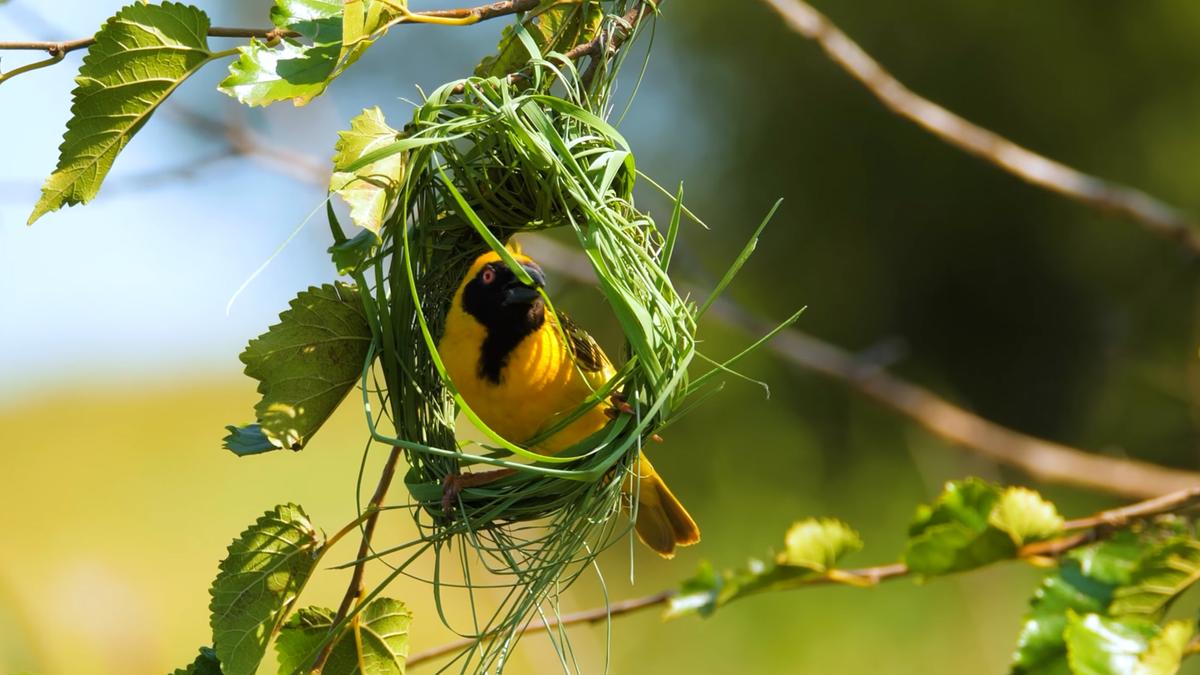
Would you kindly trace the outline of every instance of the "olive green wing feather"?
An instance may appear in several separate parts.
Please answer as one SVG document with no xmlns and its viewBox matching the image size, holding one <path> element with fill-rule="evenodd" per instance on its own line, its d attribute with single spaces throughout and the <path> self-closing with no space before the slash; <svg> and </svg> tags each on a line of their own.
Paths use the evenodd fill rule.
<svg viewBox="0 0 1200 675">
<path fill-rule="evenodd" d="M 580 327 L 566 314 L 558 313 L 559 322 L 567 339 L 567 346 L 577 366 L 585 373 L 604 373 L 609 370 L 611 376 L 612 367 L 605 353 L 590 334 Z"/>
</svg>

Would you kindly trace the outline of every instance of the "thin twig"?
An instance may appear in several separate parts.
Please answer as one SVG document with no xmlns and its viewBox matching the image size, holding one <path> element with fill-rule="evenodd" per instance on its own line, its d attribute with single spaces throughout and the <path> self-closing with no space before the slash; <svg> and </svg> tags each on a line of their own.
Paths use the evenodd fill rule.
<svg viewBox="0 0 1200 675">
<path fill-rule="evenodd" d="M 926 389 L 886 372 L 876 364 L 795 329 L 787 329 L 768 344 L 768 349 L 792 364 L 838 381 L 883 405 L 904 414 L 937 436 L 998 462 L 1018 468 L 1038 480 L 1083 487 L 1126 497 L 1145 498 L 1200 486 L 1200 473 L 1164 467 L 1131 459 L 1102 456 L 1012 430 L 969 412 Z M 525 244 L 531 255 L 547 267 L 583 283 L 595 283 L 590 261 L 580 253 L 548 239 L 528 237 Z M 724 322 L 754 333 L 766 333 L 774 327 L 772 323 L 755 316 L 735 303 L 721 299 L 711 307 L 710 313 Z"/>
<path fill-rule="evenodd" d="M 401 447 L 393 447 L 385 464 L 375 491 L 367 505 L 367 515 L 363 525 L 363 534 L 350 582 L 331 624 L 336 627 L 348 616 L 352 605 L 364 592 L 362 581 L 368 554 L 370 553 L 371 541 L 378 518 L 379 509 L 394 477 L 396 466 L 402 453 Z M 331 635 L 315 660 L 311 672 L 320 673 L 330 655 L 336 641 Z"/>
<path fill-rule="evenodd" d="M 1095 542 L 1131 521 L 1179 511 L 1193 505 L 1200 497 L 1200 488 L 1191 488 L 1115 509 L 1100 512 L 1089 517 L 1068 521 L 1064 525 L 1063 531 L 1083 530 L 1050 540 L 1026 544 L 1018 549 L 1015 558 L 1021 560 L 1056 558 L 1074 549 Z M 557 620 L 532 622 L 519 631 L 521 635 L 531 632 L 585 623 L 589 624 L 667 604 L 678 593 L 673 590 L 665 590 L 654 594 L 566 615 Z M 871 587 L 883 582 L 910 576 L 911 572 L 903 562 L 848 570 L 836 569 L 798 584 L 792 589 L 810 586 L 837 584 L 859 587 Z M 467 648 L 477 641 L 473 638 L 464 638 L 419 653 L 409 658 L 407 665 L 411 667 Z"/>
<path fill-rule="evenodd" d="M 474 18 L 470 23 L 474 23 L 530 10 L 538 6 L 539 0 L 504 0 L 474 7 L 413 12 L 413 19 L 401 19 L 397 24 L 420 24 L 420 17 L 465 19 Z M 0 50 L 28 50 L 45 51 L 52 56 L 61 56 L 72 51 L 88 47 L 94 43 L 94 38 L 82 38 L 68 41 L 0 41 Z M 278 39 L 284 37 L 298 37 L 300 33 L 276 28 L 266 29 L 230 27 L 212 27 L 206 32 L 209 37 Z"/>
<path fill-rule="evenodd" d="M 519 634 L 564 626 L 596 623 L 612 617 L 628 614 L 665 604 L 676 594 L 674 590 L 666 590 L 647 596 L 613 603 L 606 607 L 600 607 L 565 615 L 558 619 L 546 622 L 540 621 L 531 622 L 520 630 Z M 411 667 L 469 647 L 478 641 L 474 638 L 463 638 L 416 654 L 408 658 L 407 666 Z"/>
<path fill-rule="evenodd" d="M 1078 201 L 1104 213 L 1114 213 L 1132 219 L 1154 234 L 1177 241 L 1192 253 L 1200 253 L 1200 232 L 1194 219 L 1140 190 L 1092 176 L 1036 153 L 976 124 L 913 92 L 886 70 L 826 17 L 802 0 L 763 0 L 783 17 L 788 26 L 797 33 L 816 42 L 835 63 L 856 79 L 893 112 L 910 120 L 949 144 L 989 162 L 1029 183 Z"/>
</svg>

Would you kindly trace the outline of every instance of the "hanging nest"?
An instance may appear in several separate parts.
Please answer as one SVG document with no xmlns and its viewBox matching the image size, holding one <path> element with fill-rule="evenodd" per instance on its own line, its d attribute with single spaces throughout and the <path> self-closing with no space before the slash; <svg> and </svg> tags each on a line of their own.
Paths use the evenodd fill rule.
<svg viewBox="0 0 1200 675">
<path fill-rule="evenodd" d="M 509 589 L 490 617 L 477 617 L 466 634 L 477 637 L 476 646 L 465 654 L 462 669 L 501 668 L 507 651 L 535 612 L 580 574 L 595 555 L 629 531 L 628 520 L 621 516 L 621 487 L 644 441 L 685 410 L 684 401 L 704 383 L 688 381 L 688 368 L 695 354 L 696 307 L 679 296 L 666 272 L 679 223 L 678 202 L 665 237 L 631 199 L 637 170 L 628 143 L 605 119 L 607 85 L 585 94 L 571 65 L 534 59 L 525 79 L 471 78 L 443 86 L 426 98 L 399 140 L 366 159 L 404 152 L 404 171 L 374 256 L 356 274 L 375 338 L 362 377 L 372 439 L 404 450 L 410 468 L 404 478 L 422 539 L 375 555 L 417 548 L 400 568 L 431 547 L 437 555 L 435 590 L 440 608 L 452 575 L 470 592 L 472 565 L 480 562 Z M 457 412 L 471 414 L 446 375 L 436 348 L 449 303 L 472 261 L 487 249 L 502 251 L 511 235 L 554 228 L 570 229 L 589 260 L 625 337 L 625 360 L 609 387 L 595 394 L 598 401 L 619 390 L 636 414 L 619 416 L 601 431 L 556 456 L 543 455 L 492 433 L 483 445 L 459 445 L 454 432 Z M 512 475 L 484 486 L 464 488 L 452 513 L 441 508 L 445 478 L 478 464 L 517 469 Z M 389 425 L 372 415 L 369 393 L 374 391 Z M 461 568 L 453 574 L 441 570 L 446 560 Z"/>
</svg>

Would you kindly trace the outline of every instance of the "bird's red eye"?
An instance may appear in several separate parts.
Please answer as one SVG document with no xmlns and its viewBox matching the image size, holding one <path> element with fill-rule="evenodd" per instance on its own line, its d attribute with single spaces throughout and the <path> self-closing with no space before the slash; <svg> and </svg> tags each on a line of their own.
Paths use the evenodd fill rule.
<svg viewBox="0 0 1200 675">
<path fill-rule="evenodd" d="M 496 275 L 495 270 L 489 267 L 484 269 L 481 275 L 481 278 L 484 284 L 491 284 L 495 279 Z"/>
</svg>

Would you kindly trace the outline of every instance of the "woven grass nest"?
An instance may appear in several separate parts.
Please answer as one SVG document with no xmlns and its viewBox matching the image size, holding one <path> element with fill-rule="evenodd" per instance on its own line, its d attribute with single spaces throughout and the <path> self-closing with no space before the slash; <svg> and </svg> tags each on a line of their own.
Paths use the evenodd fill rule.
<svg viewBox="0 0 1200 675">
<path fill-rule="evenodd" d="M 709 378 L 722 366 L 691 380 L 687 371 L 696 356 L 695 329 L 700 308 L 678 295 L 667 272 L 683 209 L 678 199 L 665 232 L 633 205 L 633 187 L 638 175 L 630 145 L 604 117 L 609 105 L 606 85 L 584 92 L 572 67 L 535 58 L 525 78 L 471 78 L 447 84 L 428 95 L 397 142 L 373 155 L 404 153 L 403 178 L 393 186 L 389 213 L 376 254 L 360 272 L 358 285 L 373 326 L 373 344 L 362 374 L 364 400 L 373 441 L 403 448 L 410 468 L 404 478 L 422 539 L 374 555 L 416 552 L 397 565 L 397 574 L 421 552 L 431 548 L 437 557 L 434 591 L 441 608 L 446 592 L 470 592 L 485 582 L 471 576 L 481 565 L 491 574 L 486 587 L 509 589 L 488 617 L 476 615 L 470 627 L 459 631 L 479 639 L 464 661 L 482 670 L 501 662 L 527 621 L 584 570 L 595 555 L 630 530 L 621 505 L 621 485 L 644 442 L 715 388 Z M 459 444 L 454 431 L 458 412 L 477 421 L 446 375 L 436 348 L 450 300 L 474 258 L 490 248 L 509 256 L 504 246 L 512 235 L 555 228 L 569 230 L 594 269 L 601 290 L 625 335 L 624 353 L 610 346 L 619 374 L 597 398 L 619 391 L 636 414 L 618 416 L 604 429 L 562 453 L 548 457 L 490 433 L 484 444 Z M 456 509 L 447 514 L 441 505 L 445 477 L 477 464 L 517 469 L 512 475 L 485 486 L 463 489 Z M 372 394 L 382 410 L 372 411 Z"/>
</svg>

